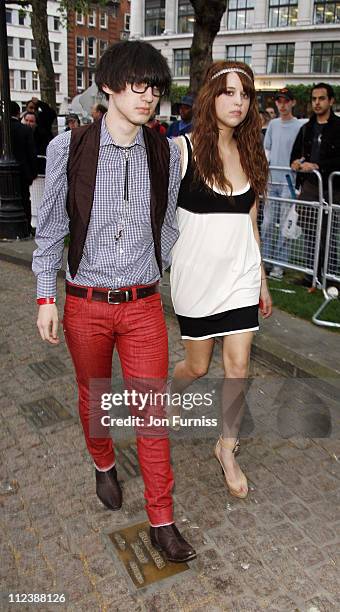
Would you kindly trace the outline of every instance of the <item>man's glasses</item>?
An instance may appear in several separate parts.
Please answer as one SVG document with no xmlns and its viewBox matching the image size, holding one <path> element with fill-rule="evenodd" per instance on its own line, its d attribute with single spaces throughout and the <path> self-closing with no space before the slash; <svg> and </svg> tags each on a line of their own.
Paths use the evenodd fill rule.
<svg viewBox="0 0 340 612">
<path fill-rule="evenodd" d="M 141 94 L 146 92 L 149 87 L 151 87 L 152 91 L 152 95 L 155 97 L 160 97 L 163 95 L 164 91 L 158 87 L 157 86 L 153 86 L 148 83 L 144 82 L 133 82 L 135 83 L 131 83 L 131 90 L 135 93 Z"/>
</svg>

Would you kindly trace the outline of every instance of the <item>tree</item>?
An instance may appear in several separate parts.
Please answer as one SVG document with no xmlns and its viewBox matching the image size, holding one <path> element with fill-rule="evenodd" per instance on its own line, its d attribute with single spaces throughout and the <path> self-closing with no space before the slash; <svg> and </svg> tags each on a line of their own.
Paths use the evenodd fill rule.
<svg viewBox="0 0 340 612">
<path fill-rule="evenodd" d="M 226 10 L 227 0 L 190 0 L 195 12 L 195 19 L 194 32 L 190 54 L 190 91 L 195 94 L 199 90 L 206 70 L 212 61 L 212 48 L 214 40 L 220 28 L 220 23 L 223 15 Z"/>
<path fill-rule="evenodd" d="M 48 29 L 47 0 L 18 0 L 14 2 L 24 8 L 30 5 L 32 7 L 31 20 L 32 32 L 36 47 L 36 63 L 39 75 L 41 96 L 42 100 L 47 103 L 56 110 L 56 96 L 55 77 L 49 41 Z M 89 1 L 85 0 L 61 0 L 59 9 L 61 19 L 67 24 L 67 12 L 70 10 L 78 10 L 87 13 L 91 4 L 106 4 L 106 0 Z"/>
<path fill-rule="evenodd" d="M 33 36 L 36 47 L 36 63 L 39 74 L 40 84 L 41 99 L 56 110 L 56 96 L 55 77 L 48 35 L 47 0 L 31 0 L 32 11 L 31 22 Z"/>
</svg>

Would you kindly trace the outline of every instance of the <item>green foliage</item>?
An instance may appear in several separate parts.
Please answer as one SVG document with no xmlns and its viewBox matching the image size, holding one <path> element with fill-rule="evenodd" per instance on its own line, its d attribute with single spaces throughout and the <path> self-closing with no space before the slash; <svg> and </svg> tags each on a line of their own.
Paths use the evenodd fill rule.
<svg viewBox="0 0 340 612">
<path fill-rule="evenodd" d="M 172 104 L 179 102 L 182 97 L 186 94 L 187 94 L 189 90 L 188 86 L 180 85 L 178 85 L 173 83 L 171 87 L 170 94 L 169 98 Z"/>
</svg>

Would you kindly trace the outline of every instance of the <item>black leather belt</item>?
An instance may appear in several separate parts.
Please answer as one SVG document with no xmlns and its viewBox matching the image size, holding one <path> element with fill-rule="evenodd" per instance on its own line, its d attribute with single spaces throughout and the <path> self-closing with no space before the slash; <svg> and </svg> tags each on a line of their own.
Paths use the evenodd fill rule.
<svg viewBox="0 0 340 612">
<path fill-rule="evenodd" d="M 92 300 L 104 302 L 111 304 L 118 304 L 133 301 L 133 292 L 131 287 L 127 289 L 101 290 L 97 289 L 93 289 L 92 294 Z M 136 296 L 135 299 L 145 298 L 159 292 L 158 283 L 155 284 L 135 289 Z M 66 293 L 81 298 L 87 298 L 88 289 L 66 283 Z"/>
</svg>

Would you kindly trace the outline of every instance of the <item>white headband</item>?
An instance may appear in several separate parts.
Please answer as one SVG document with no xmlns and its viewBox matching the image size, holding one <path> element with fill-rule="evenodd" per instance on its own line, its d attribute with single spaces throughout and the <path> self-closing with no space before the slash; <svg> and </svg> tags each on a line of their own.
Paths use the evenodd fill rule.
<svg viewBox="0 0 340 612">
<path fill-rule="evenodd" d="M 219 71 L 212 76 L 211 79 L 212 80 L 218 77 L 223 74 L 234 72 L 242 73 L 243 74 L 248 77 L 251 81 L 253 84 L 253 80 L 249 74 L 244 70 L 240 68 L 234 67 L 236 68 L 226 68 Z"/>
</svg>

